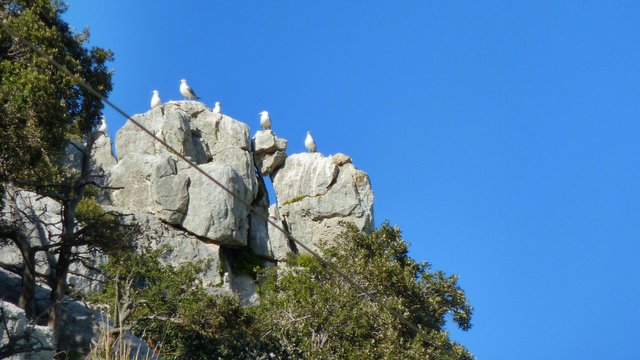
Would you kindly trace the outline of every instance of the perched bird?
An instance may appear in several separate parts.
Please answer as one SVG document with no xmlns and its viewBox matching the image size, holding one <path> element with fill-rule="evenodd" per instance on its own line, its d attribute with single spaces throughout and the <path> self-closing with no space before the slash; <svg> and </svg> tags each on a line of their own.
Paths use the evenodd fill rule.
<svg viewBox="0 0 640 360">
<path fill-rule="evenodd" d="M 224 105 L 220 102 L 215 102 L 215 105 L 212 111 L 215 114 L 220 114 L 221 112 L 221 106 Z"/>
<path fill-rule="evenodd" d="M 313 153 L 316 152 L 317 146 L 316 148 L 316 144 L 311 135 L 311 131 L 307 131 L 307 135 L 305 141 L 305 146 L 309 152 Z"/>
<path fill-rule="evenodd" d="M 271 129 L 271 121 L 269 115 L 267 111 L 262 111 L 258 114 L 261 115 L 260 120 L 260 124 L 263 129 L 263 130 L 267 130 Z"/>
<path fill-rule="evenodd" d="M 186 80 L 182 79 L 181 81 L 180 79 L 180 90 L 181 94 L 185 97 L 185 99 L 191 100 L 195 100 L 200 99 L 195 93 L 193 89 L 188 85 Z"/>
<path fill-rule="evenodd" d="M 152 92 L 153 94 L 151 100 L 151 108 L 153 108 L 162 104 L 159 94 L 159 91 L 157 90 L 153 90 Z"/>
<path fill-rule="evenodd" d="M 104 115 L 102 115 L 100 124 L 96 130 L 95 133 L 102 133 L 106 135 L 108 128 L 106 121 L 106 119 Z"/>
</svg>

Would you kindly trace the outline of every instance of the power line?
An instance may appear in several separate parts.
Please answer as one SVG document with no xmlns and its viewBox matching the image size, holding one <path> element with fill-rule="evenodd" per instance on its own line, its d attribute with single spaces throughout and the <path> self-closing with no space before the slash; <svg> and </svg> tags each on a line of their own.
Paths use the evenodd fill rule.
<svg viewBox="0 0 640 360">
<path fill-rule="evenodd" d="M 219 181 L 206 172 L 195 163 L 152 132 L 130 116 L 123 110 L 109 100 L 94 89 L 80 77 L 74 74 L 64 66 L 60 64 L 41 50 L 34 44 L 28 40 L 23 38 L 18 34 L 4 21 L 0 23 L 5 31 L 14 38 L 23 42 L 36 53 L 68 76 L 77 84 L 102 101 L 110 107 L 135 125 L 152 138 L 204 176 L 247 207 L 251 213 L 256 215 L 274 227 L 289 239 L 315 257 L 325 266 L 335 273 L 349 284 L 356 288 L 380 306 L 405 325 L 411 329 L 427 343 L 432 343 L 423 331 L 398 312 L 385 304 L 375 295 L 368 291 L 361 285 L 349 277 L 334 264 L 330 261 L 326 260 L 319 254 L 294 237 L 279 225 L 270 219 L 263 212 L 259 211 L 248 202 L 232 191 Z"/>
</svg>

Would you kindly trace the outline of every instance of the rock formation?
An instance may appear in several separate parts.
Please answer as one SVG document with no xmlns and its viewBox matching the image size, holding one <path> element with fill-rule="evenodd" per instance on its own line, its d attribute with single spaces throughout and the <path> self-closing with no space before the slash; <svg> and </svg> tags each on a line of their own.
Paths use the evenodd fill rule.
<svg viewBox="0 0 640 360">
<path fill-rule="evenodd" d="M 115 141 L 117 161 L 111 150 L 111 138 L 98 134 L 92 156 L 92 172 L 100 177 L 100 182 L 113 189 L 102 198 L 104 209 L 122 214 L 123 221 L 138 223 L 144 230 L 142 236 L 154 246 L 167 245 L 171 250 L 164 255 L 164 261 L 175 265 L 200 260 L 210 261 L 210 267 L 202 276 L 203 284 L 212 291 L 234 291 L 246 305 L 257 301 L 254 280 L 249 274 L 233 274 L 233 259 L 246 250 L 262 259 L 266 266 L 275 266 L 291 254 L 304 251 L 277 228 L 284 229 L 310 249 L 317 250 L 321 241 L 331 241 L 342 229 L 340 221 L 351 222 L 364 231 L 373 228 L 373 195 L 367 174 L 355 168 L 348 156 L 341 154 L 326 157 L 319 153 L 286 154 L 287 140 L 280 138 L 271 130 L 259 130 L 251 139 L 248 125 L 225 115 L 214 113 L 202 103 L 191 101 L 178 101 L 163 104 L 133 118 L 233 192 L 237 197 L 232 196 L 146 134 L 130 121 L 118 130 Z M 21 217 L 33 243 L 40 243 L 60 233 L 58 228 L 30 222 L 30 215 L 47 216 L 50 224 L 60 222 L 59 203 L 16 188 L 7 188 L 2 216 L 9 220 Z M 100 290 L 99 275 L 93 267 L 107 260 L 102 254 L 94 253 L 91 268 L 75 267 L 68 281 L 75 289 L 90 292 Z M 88 320 L 74 330 L 91 339 L 100 317 L 88 309 L 83 316 Z M 84 145 L 79 142 L 69 146 L 65 166 L 72 172 L 79 169 L 79 153 Z M 0 254 L 0 262 L 19 269 L 22 260 L 17 250 L 6 246 Z M 38 273 L 46 274 L 55 260 L 40 254 Z M 274 184 L 276 199 L 270 201 L 264 176 L 269 176 Z M 278 228 L 267 222 L 265 217 L 276 224 Z M 252 204 L 254 212 L 246 204 Z"/>
<path fill-rule="evenodd" d="M 294 237 L 312 250 L 316 250 L 319 243 L 324 240 L 329 241 L 343 229 L 338 225 L 340 221 L 352 222 L 361 230 L 371 230 L 373 226 L 373 195 L 367 174 L 355 168 L 348 156 L 342 154 L 326 157 L 319 153 L 303 153 L 289 156 L 282 167 L 273 176 L 273 182 L 278 200 L 278 209 L 287 228 Z"/>
<path fill-rule="evenodd" d="M 156 108 L 144 114 L 133 116 L 136 120 L 185 156 L 198 164 L 209 175 L 219 180 L 232 191 L 239 196 L 241 200 L 235 198 L 214 184 L 201 173 L 189 166 L 151 138 L 131 122 L 127 122 L 116 134 L 116 149 L 119 162 L 112 168 L 109 178 L 110 186 L 123 188 L 112 192 L 113 205 L 133 210 L 151 213 L 170 224 L 177 225 L 194 234 L 220 244 L 244 247 L 247 243 L 249 208 L 242 202 L 251 203 L 257 194 L 257 182 L 250 146 L 248 126 L 227 116 L 215 114 L 201 103 L 185 102 L 169 102 L 162 109 Z"/>
<path fill-rule="evenodd" d="M 286 157 L 287 140 L 277 137 L 272 130 L 261 130 L 257 132 L 252 141 L 252 146 L 254 157 L 258 172 L 262 176 L 269 175 L 282 165 Z"/>
</svg>

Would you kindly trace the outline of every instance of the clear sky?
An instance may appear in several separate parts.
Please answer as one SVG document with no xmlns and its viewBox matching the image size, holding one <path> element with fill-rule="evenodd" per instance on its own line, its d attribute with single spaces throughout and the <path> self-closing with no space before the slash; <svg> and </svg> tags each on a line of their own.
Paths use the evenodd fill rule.
<svg viewBox="0 0 640 360">
<path fill-rule="evenodd" d="M 181 99 L 177 82 L 184 77 L 205 102 L 223 101 L 223 112 L 250 125 L 253 133 L 259 128 L 259 110 L 269 110 L 276 134 L 289 140 L 289 153 L 301 152 L 307 129 L 312 131 L 322 154 L 347 153 L 355 165 L 369 174 L 374 189 L 376 223 L 388 220 L 402 228 L 414 258 L 430 261 L 436 269 L 459 274 L 461 284 L 475 308 L 474 326 L 467 334 L 452 329 L 452 335 L 480 359 L 638 359 L 640 276 L 640 51 L 640 1 L 626 1 L 122 1 L 72 0 L 66 19 L 78 30 L 90 26 L 94 44 L 114 50 L 115 87 L 110 99 L 131 114 L 147 111 L 152 89 L 158 89 L 163 101 Z M 110 110 L 106 112 L 112 136 L 125 121 Z"/>
</svg>

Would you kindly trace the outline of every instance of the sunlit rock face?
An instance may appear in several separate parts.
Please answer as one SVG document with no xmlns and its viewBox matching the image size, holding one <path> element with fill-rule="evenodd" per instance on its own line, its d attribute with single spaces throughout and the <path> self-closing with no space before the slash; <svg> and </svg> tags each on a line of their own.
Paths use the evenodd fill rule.
<svg viewBox="0 0 640 360">
<path fill-rule="evenodd" d="M 352 223 L 362 230 L 371 230 L 373 226 L 373 194 L 367 174 L 355 168 L 348 156 L 342 154 L 326 157 L 319 153 L 303 153 L 289 156 L 282 167 L 273 175 L 273 182 L 278 200 L 278 210 L 288 229 L 294 237 L 312 250 L 316 250 L 320 241 L 331 241 L 342 229 L 338 222 L 344 221 Z"/>
</svg>

